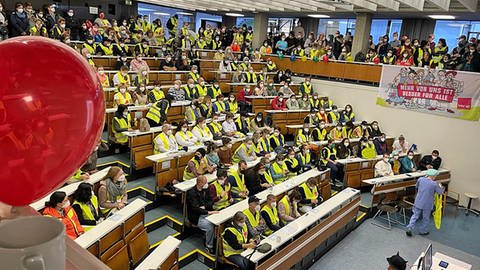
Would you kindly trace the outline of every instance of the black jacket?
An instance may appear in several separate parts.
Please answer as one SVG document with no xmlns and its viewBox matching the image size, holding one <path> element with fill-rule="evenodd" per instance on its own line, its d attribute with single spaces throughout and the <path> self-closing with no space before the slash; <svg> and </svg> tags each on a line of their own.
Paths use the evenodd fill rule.
<svg viewBox="0 0 480 270">
<path fill-rule="evenodd" d="M 201 215 L 208 215 L 208 211 L 213 211 L 213 203 L 208 189 L 202 189 L 200 192 L 195 185 L 195 187 L 191 189 L 187 193 L 187 212 L 189 221 L 196 225 Z"/>
<path fill-rule="evenodd" d="M 59 15 L 55 14 L 52 17 L 48 12 L 45 12 L 46 24 L 47 31 L 50 33 L 51 29 L 57 24 L 59 17 Z"/>
<path fill-rule="evenodd" d="M 426 165 L 431 165 L 434 169 L 438 170 L 440 168 L 442 160 L 440 157 L 438 157 L 434 160 L 431 155 L 426 155 L 424 156 L 423 156 L 419 163 L 419 169 L 421 170 L 425 170 L 427 169 Z"/>
<path fill-rule="evenodd" d="M 260 176 L 251 168 L 252 169 L 248 169 L 245 174 L 245 183 L 248 190 L 251 195 L 257 194 L 258 193 L 264 190 L 264 188 L 259 184 L 261 183 Z"/>
<path fill-rule="evenodd" d="M 80 37 L 80 24 L 78 20 L 72 17 L 68 16 L 67 15 L 65 19 L 66 21 L 66 28 L 69 28 L 70 30 L 70 35 L 72 40 L 78 40 Z"/>
<path fill-rule="evenodd" d="M 16 12 L 13 12 L 10 17 L 10 24 L 9 22 L 10 30 L 10 37 L 14 37 L 19 36 L 23 33 L 29 34 L 29 23 L 26 14 L 24 18 L 19 17 Z"/>
</svg>

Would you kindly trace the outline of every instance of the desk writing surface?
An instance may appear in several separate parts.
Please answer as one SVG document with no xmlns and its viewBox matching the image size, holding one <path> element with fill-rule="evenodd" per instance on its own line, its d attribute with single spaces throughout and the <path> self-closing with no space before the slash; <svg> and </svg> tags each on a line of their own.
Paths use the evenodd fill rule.
<svg viewBox="0 0 480 270">
<path fill-rule="evenodd" d="M 196 178 L 192 178 L 194 179 L 187 180 L 179 183 L 173 186 L 183 192 L 186 192 L 191 189 L 196 185 Z M 210 183 L 216 180 L 216 172 L 215 172 L 211 174 L 205 174 L 206 178 L 207 176 L 207 181 Z M 247 167 L 250 168 L 254 167 L 260 161 L 262 157 L 259 157 L 254 161 L 247 162 Z M 238 168 L 238 164 L 233 164 L 229 169 L 237 170 Z M 275 158 L 276 154 L 273 152 L 271 155 L 270 160 L 272 160 Z"/>
<path fill-rule="evenodd" d="M 357 157 L 351 158 L 341 159 L 335 160 L 338 162 L 342 164 L 352 163 L 359 162 L 363 162 L 379 160 L 383 158 L 383 155 L 377 155 L 376 157 L 371 159 L 366 159 Z M 398 156 L 402 157 L 406 156 L 406 154 L 401 154 Z M 354 139 L 350 139 L 351 142 L 355 142 Z M 387 136 L 387 140 L 388 139 L 393 137 Z M 414 152 L 415 155 L 419 154 L 418 152 Z M 355 140 L 359 140 L 358 138 Z"/>
<path fill-rule="evenodd" d="M 129 106 L 127 106 L 129 112 L 130 111 L 135 111 L 148 110 L 151 106 L 151 104 L 146 104 L 148 105 Z M 171 103 L 170 107 L 182 106 L 186 106 L 190 105 L 191 101 L 177 101 L 172 103 Z M 112 113 L 116 112 L 117 108 L 107 108 L 106 111 L 106 113 Z"/>
<path fill-rule="evenodd" d="M 134 269 L 139 270 L 147 270 L 156 269 L 162 265 L 165 261 L 180 245 L 181 241 L 169 235 L 165 240 L 163 240 L 161 244 L 155 248 L 155 250 L 150 253 L 148 257 L 147 257 Z"/>
<path fill-rule="evenodd" d="M 390 176 L 380 177 L 371 179 L 363 180 L 362 182 L 369 184 L 383 184 L 398 181 L 402 181 L 406 179 L 417 178 L 424 176 L 425 176 L 426 171 L 417 171 L 415 172 L 402 174 Z M 438 169 L 439 173 L 444 173 L 449 172 L 449 170 L 442 168 Z"/>
<path fill-rule="evenodd" d="M 287 128 L 296 129 L 298 129 L 303 128 L 303 124 L 298 124 L 296 125 L 286 125 Z M 327 127 L 331 126 L 335 126 L 338 124 L 334 123 L 329 123 L 324 125 Z M 361 121 L 356 121 L 352 124 L 357 125 L 361 124 Z M 313 125 L 311 125 L 310 123 L 309 128 L 313 128 L 317 126 Z M 351 138 L 350 140 L 352 140 Z"/>
<path fill-rule="evenodd" d="M 300 109 L 293 110 L 289 109 L 284 109 L 286 110 L 266 110 L 263 112 L 270 113 L 287 113 L 291 112 L 289 113 L 300 112 L 310 112 L 310 110 Z"/>
<path fill-rule="evenodd" d="M 261 244 L 268 243 L 273 247 L 268 253 L 261 253 L 257 251 L 251 256 L 250 261 L 256 263 L 263 258 L 267 256 L 279 247 L 291 239 L 322 218 L 327 216 L 330 213 L 342 205 L 349 202 L 352 199 L 360 195 L 360 191 L 352 188 L 346 188 L 334 196 L 319 205 L 310 211 L 298 218 L 288 224 L 261 241 Z M 247 249 L 240 254 L 245 257 L 249 256 L 253 250 L 251 249 Z"/>
<path fill-rule="evenodd" d="M 325 170 L 321 172 L 315 168 L 299 175 L 293 177 L 279 184 L 272 187 L 261 192 L 256 194 L 255 196 L 260 199 L 260 203 L 264 202 L 269 194 L 277 196 L 307 181 L 309 178 L 318 176 L 326 172 Z M 236 212 L 244 210 L 248 208 L 248 198 L 241 201 L 226 208 L 222 210 L 217 214 L 214 214 L 207 217 L 207 220 L 218 226 L 223 223 L 230 219 Z"/>
<path fill-rule="evenodd" d="M 431 270 L 470 270 L 472 267 L 472 265 L 467 263 L 451 257 L 439 252 L 436 252 L 432 257 L 432 266 Z M 420 260 L 425 254 L 423 251 L 413 264 L 410 269 L 411 270 L 417 270 L 420 262 Z M 449 264 L 447 268 L 441 268 L 438 264 L 442 261 L 446 262 Z"/>
<path fill-rule="evenodd" d="M 74 241 L 82 247 L 85 248 L 89 247 L 104 236 L 113 229 L 117 227 L 122 224 L 122 223 L 145 207 L 148 203 L 143 200 L 139 199 L 135 199 L 134 201 L 128 204 L 123 208 L 119 210 L 114 214 L 108 218 L 85 233 L 81 235 Z"/>
<path fill-rule="evenodd" d="M 68 196 L 72 195 L 76 190 L 80 184 L 84 182 L 89 183 L 93 185 L 101 180 L 108 172 L 110 168 L 111 167 L 107 167 L 102 170 L 95 173 L 91 175 L 89 179 L 85 181 L 80 181 L 73 183 L 67 185 L 55 191 L 61 191 L 65 192 Z M 33 208 L 38 211 L 44 208 L 45 206 L 45 202 L 47 202 L 50 198 L 50 197 L 53 192 L 51 192 L 51 193 L 31 204 L 29 205 Z"/>
</svg>

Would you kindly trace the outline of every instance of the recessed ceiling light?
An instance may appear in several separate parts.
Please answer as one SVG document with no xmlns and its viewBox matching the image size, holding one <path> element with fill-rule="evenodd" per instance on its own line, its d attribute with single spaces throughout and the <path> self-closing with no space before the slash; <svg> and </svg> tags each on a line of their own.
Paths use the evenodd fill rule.
<svg viewBox="0 0 480 270">
<path fill-rule="evenodd" d="M 244 15 L 239 13 L 227 13 L 224 15 L 228 16 L 235 17 L 244 17 Z"/>
<path fill-rule="evenodd" d="M 154 12 L 155 15 L 165 16 L 169 16 L 171 14 L 167 13 L 159 12 Z"/>
<path fill-rule="evenodd" d="M 433 19 L 444 20 L 451 19 L 455 19 L 455 16 L 449 15 L 429 15 L 428 17 L 432 18 Z"/>
<path fill-rule="evenodd" d="M 193 16 L 193 14 L 192 13 L 182 12 L 176 12 L 176 14 L 188 16 Z"/>
<path fill-rule="evenodd" d="M 327 21 L 327 24 L 331 25 L 334 24 L 334 21 Z"/>
<path fill-rule="evenodd" d="M 309 14 L 308 17 L 317 18 L 330 18 L 330 17 L 329 15 L 319 14 Z"/>
</svg>

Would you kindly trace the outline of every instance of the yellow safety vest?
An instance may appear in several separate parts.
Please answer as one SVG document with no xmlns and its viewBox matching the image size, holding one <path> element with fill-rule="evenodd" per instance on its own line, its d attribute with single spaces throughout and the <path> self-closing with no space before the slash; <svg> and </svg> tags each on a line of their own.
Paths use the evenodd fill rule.
<svg viewBox="0 0 480 270">
<path fill-rule="evenodd" d="M 284 138 L 282 134 L 280 134 L 279 138 L 278 138 L 272 134 L 272 136 L 271 134 L 269 138 L 271 141 L 272 137 L 274 141 L 278 148 L 280 145 L 280 147 L 283 146 L 284 140 Z"/>
<path fill-rule="evenodd" d="M 329 104 L 328 105 L 328 107 L 332 107 L 333 103 L 332 101 L 328 99 L 329 100 L 325 101 L 324 99 L 321 99 L 320 104 L 322 105 L 320 106 L 325 108 L 324 105 L 325 107 L 325 103 Z"/>
<path fill-rule="evenodd" d="M 208 91 L 206 86 L 203 86 L 199 84 L 196 85 L 196 86 L 198 94 L 201 97 L 203 97 L 207 95 L 207 91 Z"/>
<path fill-rule="evenodd" d="M 144 49 L 143 44 L 137 44 L 136 47 L 140 54 L 148 54 L 149 52 L 149 46 L 146 46 Z"/>
<path fill-rule="evenodd" d="M 222 235 L 223 252 L 225 257 L 229 257 L 233 255 L 236 255 L 240 254 L 244 251 L 243 249 L 237 250 L 232 248 L 223 238 L 226 231 L 230 231 L 231 232 L 236 236 L 237 240 L 240 245 L 245 244 L 247 243 L 248 239 L 248 230 L 245 224 L 240 232 L 237 228 L 231 227 L 226 228 Z"/>
<path fill-rule="evenodd" d="M 343 115 L 345 123 L 346 122 L 348 122 L 352 120 L 355 116 L 356 115 L 352 112 L 351 111 L 350 115 L 347 115 L 345 112 Z"/>
<path fill-rule="evenodd" d="M 146 113 L 146 118 L 151 120 L 158 124 L 159 122 L 160 124 L 161 116 L 161 108 L 157 106 L 160 101 L 157 101 L 150 107 L 147 114 Z M 167 115 L 169 107 L 167 104 L 167 108 L 165 110 L 165 115 Z"/>
<path fill-rule="evenodd" d="M 214 133 L 220 133 L 222 132 L 222 128 L 221 124 L 217 123 L 219 122 L 215 122 L 211 121 L 213 122 L 209 123 L 209 126 L 213 129 Z"/>
<path fill-rule="evenodd" d="M 152 92 L 154 96 L 155 100 L 154 102 L 156 102 L 166 97 L 165 96 L 165 95 L 163 91 L 159 90 L 158 90 L 154 88 L 152 91 Z"/>
<path fill-rule="evenodd" d="M 128 74 L 124 76 L 123 75 L 120 71 L 119 73 L 118 71 L 117 76 L 119 80 L 119 83 L 122 84 L 130 85 L 130 76 Z"/>
<path fill-rule="evenodd" d="M 98 210 L 98 200 L 97 196 L 93 195 L 92 196 L 90 200 L 91 206 L 85 203 L 84 203 L 77 201 L 74 202 L 73 205 L 79 205 L 82 211 L 82 213 L 83 219 L 92 221 L 95 220 L 95 216 L 93 212 L 92 211 L 92 206 L 95 211 L 95 213 L 97 216 L 99 215 Z M 85 231 L 87 231 L 94 227 L 94 225 L 81 225 L 84 227 Z"/>
<path fill-rule="evenodd" d="M 266 212 L 272 224 L 277 224 L 279 223 L 279 219 L 277 209 L 275 208 L 271 208 L 270 206 L 266 205 L 262 207 L 261 212 Z M 271 235 L 273 232 L 268 226 L 267 227 L 264 233 L 267 236 Z"/>
<path fill-rule="evenodd" d="M 191 119 L 193 122 L 196 121 L 196 116 L 194 111 L 191 107 L 187 107 L 186 112 L 186 118 L 184 119 Z M 190 117 L 190 118 L 188 117 L 189 115 Z"/>
<path fill-rule="evenodd" d="M 132 100 L 130 93 L 126 92 L 123 95 L 121 92 L 117 92 L 114 96 L 114 100 L 115 99 L 119 100 L 119 103 L 122 104 L 127 104 L 127 100 L 129 104 L 130 102 L 131 104 Z"/>
<path fill-rule="evenodd" d="M 203 131 L 198 125 L 194 127 L 194 131 L 195 129 L 199 131 L 202 137 L 204 137 L 211 136 L 211 132 L 209 128 L 205 125 L 203 129 Z"/>
<path fill-rule="evenodd" d="M 237 163 L 241 160 L 239 156 L 238 155 L 238 151 L 239 153 L 240 149 L 244 149 L 244 151 L 248 154 L 246 155 L 251 155 L 255 150 L 254 146 L 249 149 L 248 150 L 246 146 L 243 142 L 235 151 L 233 157 L 232 156 L 232 161 L 233 163 Z"/>
<path fill-rule="evenodd" d="M 303 129 L 300 129 L 297 134 L 296 142 L 297 146 L 299 146 L 306 142 L 308 142 L 310 138 L 310 135 L 308 135 L 308 138 L 304 133 Z"/>
<path fill-rule="evenodd" d="M 196 94 L 196 89 L 195 87 L 192 89 L 189 88 L 188 85 L 186 85 L 183 87 L 186 94 L 186 97 L 188 97 L 188 99 L 193 99 L 195 94 Z"/>
<path fill-rule="evenodd" d="M 220 199 L 216 202 L 214 202 L 213 207 L 214 210 L 220 210 L 227 207 L 229 204 L 229 198 L 228 193 L 230 190 L 230 184 L 228 183 L 227 182 L 223 188 L 221 185 L 217 182 L 219 181 L 215 181 L 213 184 L 215 188 L 217 196 Z M 221 193 L 226 192 L 226 195 L 222 197 L 221 194 Z"/>
<path fill-rule="evenodd" d="M 332 121 L 333 122 L 338 120 L 336 119 L 340 118 L 336 116 L 338 115 L 333 112 L 334 111 L 330 111 L 328 114 L 330 117 Z"/>
<path fill-rule="evenodd" d="M 243 174 L 240 176 L 239 172 L 236 170 L 229 170 L 229 173 L 228 171 L 229 176 L 233 176 L 235 180 L 236 184 L 236 188 L 235 186 L 231 188 L 232 192 L 236 193 L 236 194 L 245 192 L 246 190 L 246 188 Z"/>
<path fill-rule="evenodd" d="M 237 65 L 233 62 L 230 63 L 230 64 L 232 71 L 237 71 L 238 69 Z"/>
<path fill-rule="evenodd" d="M 309 164 L 311 161 L 311 154 L 309 153 L 304 156 L 302 153 L 299 153 L 300 158 L 302 162 L 302 164 Z"/>
<path fill-rule="evenodd" d="M 103 51 L 105 55 L 109 56 L 113 55 L 113 45 L 108 46 L 110 47 L 104 46 L 104 45 L 100 43 L 99 45 L 102 50 Z"/>
<path fill-rule="evenodd" d="M 320 140 L 325 140 L 327 132 L 325 128 L 321 130 L 320 128 L 314 128 L 312 132 L 312 134 L 316 131 Z"/>
<path fill-rule="evenodd" d="M 283 174 L 284 171 L 288 171 L 288 169 L 284 162 L 282 167 L 276 162 L 275 162 L 271 165 L 275 174 Z M 286 180 L 288 177 L 287 175 L 283 175 L 285 176 L 279 178 L 275 180 L 274 181 L 275 184 L 279 184 Z"/>
<path fill-rule="evenodd" d="M 312 190 L 310 187 L 308 187 L 307 183 L 302 183 L 304 184 L 300 185 L 300 188 L 302 188 L 305 194 L 306 198 L 307 199 L 309 200 L 318 199 L 318 195 L 319 195 L 316 185 Z"/>
<path fill-rule="evenodd" d="M 228 109 L 228 111 L 234 114 L 237 113 L 238 109 L 238 103 L 236 101 L 234 102 L 227 101 Z"/>
<path fill-rule="evenodd" d="M 239 129 L 240 130 L 244 129 L 244 128 L 242 120 L 241 122 L 241 117 L 238 117 L 235 121 L 236 124 L 237 122 Z M 246 120 L 247 124 L 247 129 L 249 129 L 250 123 L 250 119 L 247 118 Z"/>
<path fill-rule="evenodd" d="M 121 129 L 126 129 L 131 128 L 131 119 L 130 114 L 128 114 L 126 119 L 122 117 L 120 119 L 116 117 L 113 118 L 113 122 L 117 122 L 119 125 Z M 113 127 L 112 131 L 114 135 L 116 142 L 122 144 L 127 142 L 128 140 L 128 136 L 125 135 L 121 132 L 116 132 L 114 128 Z"/>
<path fill-rule="evenodd" d="M 319 98 L 318 100 L 317 98 L 316 100 L 312 98 L 311 99 L 310 97 L 309 102 L 312 108 L 318 108 L 320 104 Z"/>
<path fill-rule="evenodd" d="M 247 33 L 245 37 L 246 42 L 247 41 L 250 41 L 250 43 L 253 39 L 253 32 L 251 33 Z"/>
<path fill-rule="evenodd" d="M 91 45 L 87 43 L 83 43 L 83 47 L 87 49 L 89 53 L 93 55 L 94 53 L 95 55 L 96 48 L 96 44 L 93 44 Z"/>
<path fill-rule="evenodd" d="M 327 157 L 333 160 L 331 156 L 332 156 L 333 153 L 333 155 L 336 159 L 336 150 L 337 149 L 333 148 L 333 152 L 329 147 L 325 147 L 321 150 L 323 151 L 323 149 L 326 149 L 327 151 Z M 323 165 L 326 165 L 328 163 L 327 159 L 322 156 L 321 161 Z"/>
<path fill-rule="evenodd" d="M 270 184 L 274 185 L 275 184 L 271 175 L 270 171 L 267 169 L 266 168 L 264 175 L 264 177 L 267 183 Z"/>
<path fill-rule="evenodd" d="M 216 101 L 213 106 L 214 108 L 215 113 L 222 112 L 220 111 L 225 111 L 225 107 L 226 107 L 224 102 L 222 101 Z"/>
<path fill-rule="evenodd" d="M 309 95 L 311 94 L 312 88 L 312 84 L 307 84 L 304 82 L 303 81 L 302 85 L 304 93 L 308 94 Z"/>
<path fill-rule="evenodd" d="M 290 205 L 290 201 L 289 203 L 288 196 L 286 195 L 278 202 L 283 204 L 285 208 L 285 215 L 290 216 L 291 212 Z"/>
<path fill-rule="evenodd" d="M 247 218 L 250 224 L 253 228 L 255 228 L 259 225 L 260 217 L 260 213 L 256 211 L 255 214 L 251 214 L 253 213 L 248 208 L 243 211 L 243 212 Z"/>
<path fill-rule="evenodd" d="M 247 79 L 247 83 L 255 83 L 257 81 L 257 77 L 255 73 L 246 72 Z"/>
<path fill-rule="evenodd" d="M 162 142 L 165 149 L 169 149 L 170 147 L 169 139 L 165 133 L 163 132 L 160 133 L 160 134 L 155 137 L 154 142 L 159 138 Z M 160 152 L 156 143 L 154 143 L 154 154 L 159 154 Z M 170 139 L 174 139 L 174 138 L 172 134 Z"/>
<path fill-rule="evenodd" d="M 267 153 L 271 152 L 270 144 L 269 143 L 266 139 L 262 137 L 263 138 L 260 138 L 257 144 L 257 148 L 260 148 L 261 147 L 263 151 L 267 152 Z"/>
<path fill-rule="evenodd" d="M 267 71 L 270 71 L 268 72 L 273 71 L 276 69 L 276 64 L 272 62 L 272 65 L 267 64 Z"/>
<path fill-rule="evenodd" d="M 212 84 L 211 89 L 213 94 L 212 98 L 215 99 L 216 99 L 218 95 L 222 94 L 222 92 L 220 88 L 221 87 L 215 88 Z"/>
<path fill-rule="evenodd" d="M 188 74 L 190 78 L 191 78 L 196 82 L 197 82 L 200 76 L 198 73 L 193 73 L 195 72 L 190 71 Z"/>
<path fill-rule="evenodd" d="M 335 140 L 340 140 L 347 137 L 346 132 L 346 130 L 343 126 L 341 131 L 336 130 L 338 129 L 336 128 L 332 129 L 330 133 L 330 137 Z"/>
<path fill-rule="evenodd" d="M 293 168 L 295 168 L 299 166 L 299 164 L 298 160 L 294 157 L 295 158 L 287 158 L 286 157 L 285 162 L 289 162 Z M 290 173 L 289 171 L 288 176 L 293 176 L 297 175 L 297 173 L 291 172 Z"/>
<path fill-rule="evenodd" d="M 183 180 L 189 180 L 195 178 L 195 176 L 193 172 L 189 172 L 188 167 L 188 165 L 187 165 L 184 170 Z M 200 162 L 195 159 L 195 156 L 190 159 L 194 164 L 196 169 L 198 170 L 199 166 L 200 166 Z"/>
</svg>

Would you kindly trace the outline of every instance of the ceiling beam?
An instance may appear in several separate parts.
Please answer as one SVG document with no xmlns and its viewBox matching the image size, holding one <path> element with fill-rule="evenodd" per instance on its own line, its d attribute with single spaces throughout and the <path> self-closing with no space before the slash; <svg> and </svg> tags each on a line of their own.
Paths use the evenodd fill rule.
<svg viewBox="0 0 480 270">
<path fill-rule="evenodd" d="M 470 11 L 473 12 L 477 12 L 478 0 L 456 0 L 460 3 Z"/>
<path fill-rule="evenodd" d="M 396 0 L 404 4 L 414 8 L 420 11 L 423 11 L 424 5 L 425 0 Z"/>
<path fill-rule="evenodd" d="M 301 2 L 304 2 L 306 4 L 311 5 L 318 8 L 327 10 L 331 11 L 335 11 L 336 10 L 335 6 L 333 6 L 330 4 L 322 3 L 312 0 L 305 0 Z"/>
<path fill-rule="evenodd" d="M 299 2 L 292 1 L 288 1 L 290 5 L 294 5 L 301 8 L 309 11 L 313 11 L 315 12 L 317 11 L 317 7 L 314 7 L 314 6 Z"/>
<path fill-rule="evenodd" d="M 142 2 L 148 3 L 165 6 L 169 6 L 171 7 L 183 9 L 193 11 L 197 10 L 206 11 L 206 9 L 198 8 L 198 6 L 188 5 L 183 4 L 171 1 L 165 0 L 139 0 Z"/>
<path fill-rule="evenodd" d="M 450 1 L 451 0 L 428 0 L 428 2 L 430 2 L 435 5 L 446 11 L 449 11 Z"/>
<path fill-rule="evenodd" d="M 395 11 L 399 11 L 400 3 L 394 0 L 367 0 L 369 1 L 387 8 L 391 9 Z"/>
<path fill-rule="evenodd" d="M 337 4 L 333 4 L 334 7 L 342 9 L 349 11 L 353 11 L 354 9 L 354 5 L 345 3 L 339 3 Z"/>
<path fill-rule="evenodd" d="M 377 7 L 377 5 L 373 3 L 369 2 L 365 0 L 344 0 L 344 2 L 347 2 L 352 4 L 360 8 L 364 8 L 372 11 L 376 11 Z"/>
</svg>

